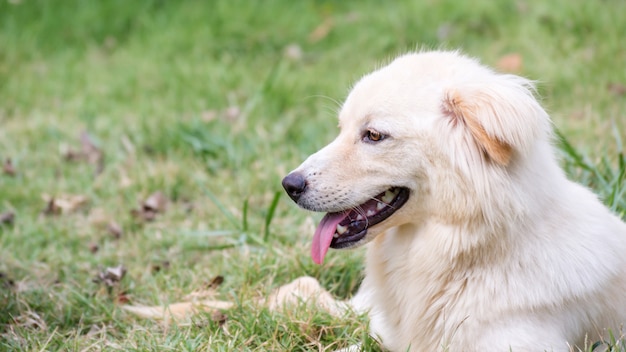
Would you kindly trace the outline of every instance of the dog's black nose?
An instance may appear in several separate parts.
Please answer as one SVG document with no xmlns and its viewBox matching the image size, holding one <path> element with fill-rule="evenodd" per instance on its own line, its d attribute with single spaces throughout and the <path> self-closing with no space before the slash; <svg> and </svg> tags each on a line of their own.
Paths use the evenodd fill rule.
<svg viewBox="0 0 626 352">
<path fill-rule="evenodd" d="M 297 202 L 300 197 L 304 192 L 306 187 L 306 181 L 303 175 L 297 172 L 294 172 L 287 175 L 282 181 L 282 185 L 291 199 Z"/>
</svg>

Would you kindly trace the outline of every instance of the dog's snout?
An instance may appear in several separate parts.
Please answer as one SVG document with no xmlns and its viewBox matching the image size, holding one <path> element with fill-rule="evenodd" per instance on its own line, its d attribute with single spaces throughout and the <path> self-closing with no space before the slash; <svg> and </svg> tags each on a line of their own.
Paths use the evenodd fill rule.
<svg viewBox="0 0 626 352">
<path fill-rule="evenodd" d="M 292 172 L 285 177 L 282 181 L 283 186 L 290 198 L 297 202 L 300 197 L 304 192 L 306 188 L 307 183 L 305 177 L 300 173 L 296 172 Z"/>
</svg>

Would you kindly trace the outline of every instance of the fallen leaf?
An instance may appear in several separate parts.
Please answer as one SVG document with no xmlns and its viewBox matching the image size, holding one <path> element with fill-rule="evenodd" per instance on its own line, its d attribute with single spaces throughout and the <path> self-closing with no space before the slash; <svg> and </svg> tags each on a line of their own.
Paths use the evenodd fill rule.
<svg viewBox="0 0 626 352">
<path fill-rule="evenodd" d="M 84 206 L 88 203 L 88 197 L 81 195 L 64 195 L 53 197 L 43 194 L 42 198 L 46 201 L 47 205 L 43 212 L 46 215 L 56 215 L 62 213 L 64 214 L 76 211 Z"/>
<path fill-rule="evenodd" d="M 126 270 L 124 266 L 119 265 L 116 267 L 109 267 L 107 268 L 96 276 L 93 281 L 97 283 L 102 283 L 108 287 L 112 287 L 117 286 L 126 274 Z"/>
<path fill-rule="evenodd" d="M 9 176 L 15 176 L 17 173 L 16 169 L 15 169 L 11 159 L 9 158 L 7 158 L 4 163 L 3 166 L 3 173 Z"/>
<path fill-rule="evenodd" d="M 2 272 L 0 272 L 0 285 L 10 288 L 14 287 L 15 286 L 15 282 L 4 273 Z"/>
<path fill-rule="evenodd" d="M 607 90 L 617 96 L 622 96 L 626 94 L 626 87 L 624 84 L 618 83 L 610 83 L 608 84 L 607 85 Z"/>
<path fill-rule="evenodd" d="M 501 57 L 496 64 L 496 66 L 500 71 L 512 73 L 517 73 L 521 72 L 523 65 L 523 60 L 522 56 L 518 53 L 511 53 Z"/>
<path fill-rule="evenodd" d="M 19 316 L 13 318 L 15 324 L 21 327 L 30 328 L 41 330 L 47 330 L 48 328 L 46 323 L 44 319 L 40 315 L 35 312 L 29 310 L 23 313 Z"/>
<path fill-rule="evenodd" d="M 42 209 L 42 214 L 48 216 L 53 215 L 57 215 L 61 213 L 61 209 L 55 205 L 55 201 L 54 197 L 51 197 L 46 203 L 46 207 L 43 211 Z"/>
<path fill-rule="evenodd" d="M 63 158 L 67 161 L 75 162 L 85 160 L 84 156 L 80 151 L 76 151 L 70 148 L 61 148 L 65 150 L 62 152 Z"/>
<path fill-rule="evenodd" d="M 126 291 L 125 291 L 118 293 L 118 294 L 115 299 L 116 303 L 123 304 L 129 303 L 130 301 L 130 297 Z"/>
<path fill-rule="evenodd" d="M 152 273 L 157 273 L 161 271 L 161 270 L 165 270 L 169 269 L 170 265 L 170 262 L 166 260 L 162 262 L 161 263 L 153 264 L 151 269 Z"/>
<path fill-rule="evenodd" d="M 96 243 L 90 243 L 89 245 L 89 249 L 91 253 L 97 253 L 99 249 L 99 245 Z"/>
<path fill-rule="evenodd" d="M 15 213 L 11 211 L 10 211 L 0 214 L 0 225 L 12 225 L 14 222 L 15 217 Z"/>
<path fill-rule="evenodd" d="M 156 212 L 150 210 L 140 209 L 132 209 L 130 213 L 135 218 L 142 221 L 153 221 L 156 217 Z"/>
<path fill-rule="evenodd" d="M 68 148 L 62 153 L 65 160 L 75 162 L 82 161 L 86 161 L 95 166 L 95 176 L 99 175 L 104 169 L 104 154 L 101 149 L 96 146 L 89 134 L 85 131 L 83 131 L 80 136 L 81 146 L 81 150 L 77 151 L 71 148 Z"/>
<path fill-rule="evenodd" d="M 144 201 L 143 205 L 143 209 L 147 211 L 152 211 L 158 213 L 163 213 L 166 209 L 167 203 L 167 199 L 161 191 L 157 191 L 152 194 Z"/>
<path fill-rule="evenodd" d="M 131 215 L 136 218 L 143 221 L 153 221 L 156 217 L 158 213 L 164 213 L 167 207 L 168 200 L 165 196 L 161 191 L 157 191 L 150 195 L 142 204 L 141 209 L 135 209 L 131 210 Z"/>
<path fill-rule="evenodd" d="M 111 221 L 108 226 L 108 231 L 115 239 L 119 239 L 121 238 L 123 234 L 123 230 L 121 226 L 117 223 L 115 221 Z"/>
<path fill-rule="evenodd" d="M 313 30 L 309 35 L 308 39 L 310 43 L 315 43 L 325 38 L 330 32 L 334 26 L 334 22 L 332 18 L 328 17 Z"/>
<path fill-rule="evenodd" d="M 222 275 L 218 275 L 212 279 L 208 284 L 206 287 L 211 289 L 215 289 L 220 286 L 223 282 L 224 281 L 224 277 Z"/>
<path fill-rule="evenodd" d="M 226 314 L 221 311 L 217 310 L 215 310 L 212 314 L 211 319 L 216 322 L 221 326 L 225 324 L 228 318 Z"/>
</svg>

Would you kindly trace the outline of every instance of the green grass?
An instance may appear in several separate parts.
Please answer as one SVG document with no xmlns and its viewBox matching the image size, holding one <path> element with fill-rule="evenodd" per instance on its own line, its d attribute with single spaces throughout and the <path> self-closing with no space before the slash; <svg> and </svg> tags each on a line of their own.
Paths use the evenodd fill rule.
<svg viewBox="0 0 626 352">
<path fill-rule="evenodd" d="M 0 0 L 0 161 L 11 159 L 17 175 L 0 174 L 0 213 L 15 212 L 14 224 L 0 226 L 0 350 L 197 350 L 314 350 L 344 346 L 366 338 L 367 322 L 361 316 L 341 322 L 321 313 L 299 311 L 287 316 L 252 308 L 248 302 L 301 275 L 315 276 L 338 297 L 349 297 L 360 284 L 363 251 L 331 252 L 322 268 L 308 259 L 309 243 L 318 215 L 301 211 L 280 195 L 280 178 L 314 151 L 329 142 L 336 133 L 335 112 L 354 80 L 397 54 L 417 48 L 459 48 L 493 66 L 504 54 L 519 53 L 523 58 L 522 74 L 540 82 L 539 90 L 556 126 L 570 143 L 564 145 L 564 165 L 571 176 L 595 189 L 613 210 L 625 217 L 624 155 L 626 98 L 618 89 L 626 84 L 624 34 L 626 30 L 626 2 L 618 0 L 594 1 L 414 1 L 381 3 L 373 1 L 75 1 Z M 242 303 L 230 312 L 224 329 L 208 315 L 195 317 L 193 323 L 170 326 L 139 320 L 121 310 L 116 300 L 121 295 L 136 304 L 173 303 L 218 275 L 225 276 L 218 296 Z M 81 150 L 81 131 L 88 131 L 92 142 L 104 152 L 104 168 L 98 175 L 95 165 L 84 161 L 69 162 L 63 158 L 68 149 Z M 167 210 L 146 224 L 129 213 L 155 191 L 162 191 L 169 200 Z M 83 195 L 89 202 L 73 212 L 46 216 L 44 196 Z M 122 264 L 129 270 L 117 287 L 108 288 L 92 280 L 102 269 Z M 106 229 L 111 220 L 124 228 L 119 240 Z M 299 48 L 302 56 L 285 53 L 289 46 Z M 370 338 L 366 350 L 378 349 Z M 315 31 L 325 23 L 329 32 Z"/>
</svg>

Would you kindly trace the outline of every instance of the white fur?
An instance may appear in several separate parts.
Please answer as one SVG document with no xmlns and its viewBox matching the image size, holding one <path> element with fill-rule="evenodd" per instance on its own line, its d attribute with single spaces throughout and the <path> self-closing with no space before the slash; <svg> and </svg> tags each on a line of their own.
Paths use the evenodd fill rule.
<svg viewBox="0 0 626 352">
<path fill-rule="evenodd" d="M 337 139 L 295 169 L 306 176 L 308 187 L 298 204 L 315 211 L 337 211 L 357 206 L 390 187 L 401 186 L 412 190 L 408 202 L 390 218 L 368 230 L 365 280 L 351 303 L 358 310 L 369 311 L 372 333 L 391 351 L 431 351 L 448 349 L 452 351 L 567 351 L 574 346 L 582 347 L 586 335 L 590 342 L 607 336 L 607 328 L 617 335 L 626 319 L 626 225 L 608 210 L 589 190 L 566 179 L 554 155 L 549 117 L 533 96 L 532 83 L 520 77 L 499 74 L 456 52 L 433 52 L 408 54 L 359 80 L 346 100 L 339 117 L 341 131 Z M 489 138 L 511 147 L 509 162 L 495 163 L 462 118 L 446 111 L 446 97 L 455 95 L 463 100 Z M 367 128 L 379 130 L 389 138 L 377 143 L 363 143 L 363 133 Z"/>
</svg>

